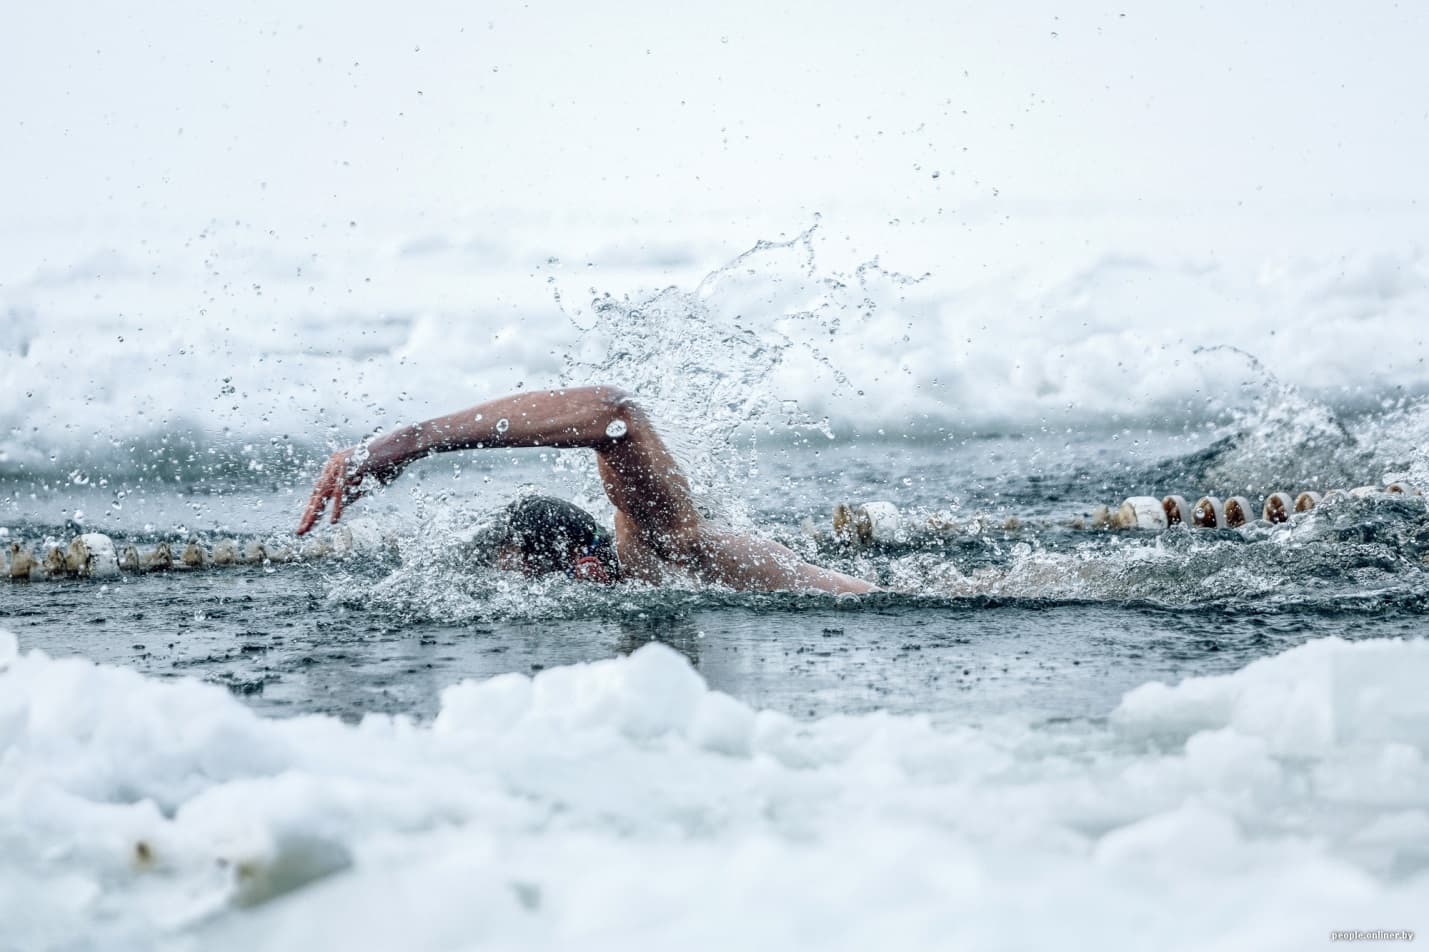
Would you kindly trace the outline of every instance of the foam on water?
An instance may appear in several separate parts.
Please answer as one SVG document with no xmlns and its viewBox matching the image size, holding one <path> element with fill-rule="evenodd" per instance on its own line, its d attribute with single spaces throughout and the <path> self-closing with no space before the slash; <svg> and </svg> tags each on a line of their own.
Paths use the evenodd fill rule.
<svg viewBox="0 0 1429 952">
<path fill-rule="evenodd" d="M 263 720 L 216 686 L 149 680 L 131 671 L 22 652 L 8 633 L 0 636 L 0 910 L 7 942 L 23 947 L 311 948 L 446 948 L 455 945 L 626 948 L 828 947 L 1021 948 L 1039 944 L 1187 949 L 1302 948 L 1340 927 L 1413 928 L 1429 897 L 1429 709 L 1418 686 L 1429 676 L 1429 642 L 1314 642 L 1224 676 L 1145 686 L 1127 694 L 1107 723 L 936 725 L 921 717 L 834 717 L 802 724 L 710 691 L 678 654 L 654 644 L 629 657 L 450 687 L 432 724 L 371 715 L 355 726 L 324 717 Z"/>
</svg>

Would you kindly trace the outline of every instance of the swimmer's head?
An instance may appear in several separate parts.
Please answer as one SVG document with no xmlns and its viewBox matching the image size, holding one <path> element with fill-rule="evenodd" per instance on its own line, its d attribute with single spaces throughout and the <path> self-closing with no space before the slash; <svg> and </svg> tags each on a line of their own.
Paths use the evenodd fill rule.
<svg viewBox="0 0 1429 952">
<path fill-rule="evenodd" d="M 591 515 L 573 504 L 557 498 L 534 495 L 520 498 L 508 505 L 500 521 L 495 550 L 497 567 L 521 571 L 528 575 L 541 575 L 559 572 L 587 580 L 609 581 L 615 577 L 616 567 L 613 549 L 606 534 Z"/>
</svg>

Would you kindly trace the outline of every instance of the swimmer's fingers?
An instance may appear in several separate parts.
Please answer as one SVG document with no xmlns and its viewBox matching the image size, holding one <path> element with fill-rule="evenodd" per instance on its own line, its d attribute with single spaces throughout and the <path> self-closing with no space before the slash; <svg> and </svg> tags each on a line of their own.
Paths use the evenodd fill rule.
<svg viewBox="0 0 1429 952">
<path fill-rule="evenodd" d="M 296 529 L 296 534 L 301 535 L 309 531 L 317 520 L 326 506 L 327 493 L 326 489 L 327 473 L 326 468 L 316 484 Z"/>
<path fill-rule="evenodd" d="M 339 474 L 338 479 L 338 483 L 331 491 L 332 507 L 330 517 L 330 523 L 334 524 L 339 521 L 343 507 L 345 492 L 345 478 Z"/>
<path fill-rule="evenodd" d="M 334 455 L 329 465 L 332 469 L 331 482 L 328 489 L 332 504 L 330 523 L 334 524 L 338 522 L 346 505 L 356 500 L 362 494 L 357 489 L 360 479 L 350 459 L 351 450 L 344 450 Z"/>
<path fill-rule="evenodd" d="M 344 467 L 340 469 L 335 478 L 335 484 L 331 493 L 333 505 L 330 520 L 334 524 L 338 522 L 345 506 L 354 502 L 364 493 L 357 488 L 356 480 L 347 471 L 344 460 Z"/>
<path fill-rule="evenodd" d="M 335 522 L 340 514 L 342 494 L 347 480 L 347 451 L 341 451 L 330 458 L 316 482 L 314 489 L 296 530 L 296 534 L 301 535 L 309 531 L 318 520 L 325 508 L 329 499 L 333 499 L 334 503 L 333 521 Z"/>
<path fill-rule="evenodd" d="M 343 457 L 334 477 L 334 484 L 330 491 L 333 507 L 330 522 L 334 523 L 338 522 L 344 509 L 366 495 L 371 489 L 373 477 L 369 474 L 364 474 L 362 466 L 353 464 L 350 458 L 351 450 L 343 452 Z M 377 480 L 377 485 L 382 485 L 382 480 Z"/>
</svg>

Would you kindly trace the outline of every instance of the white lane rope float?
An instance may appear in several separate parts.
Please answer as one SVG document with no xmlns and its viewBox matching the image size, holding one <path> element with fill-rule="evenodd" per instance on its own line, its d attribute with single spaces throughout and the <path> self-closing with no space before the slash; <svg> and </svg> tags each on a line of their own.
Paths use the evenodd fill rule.
<svg viewBox="0 0 1429 952">
<path fill-rule="evenodd" d="M 1158 532 L 1178 527 L 1193 529 L 1236 529 L 1259 522 L 1270 524 L 1283 523 L 1336 498 L 1387 495 L 1424 496 L 1421 489 L 1397 482 L 1385 487 L 1363 487 L 1325 492 L 1304 491 L 1296 495 L 1281 491 L 1269 493 L 1257 510 L 1246 496 L 1238 495 L 1223 499 L 1215 496 L 1202 496 L 1192 505 L 1183 495 L 1129 497 L 1116 507 L 1102 505 L 1059 525 L 1078 530 L 1110 530 Z M 919 514 L 901 512 L 893 503 L 881 501 L 854 505 L 842 503 L 833 508 L 832 538 L 847 546 L 901 544 L 930 536 L 1000 529 L 1011 531 L 1022 529 L 1027 521 L 1015 516 L 1003 517 L 981 513 L 961 520 L 943 513 Z M 806 523 L 806 534 L 822 535 L 818 528 Z"/>
<path fill-rule="evenodd" d="M 392 536 L 360 517 L 336 527 L 333 532 L 298 544 L 224 538 L 207 547 L 195 539 L 181 545 L 163 541 L 142 548 L 129 543 L 119 549 L 111 537 L 99 532 L 80 533 L 65 544 L 49 540 L 35 548 L 19 540 L 0 546 L 0 577 L 16 582 L 74 578 L 110 579 L 126 574 L 197 571 L 237 566 L 271 566 L 374 553 L 396 545 Z M 1256 512 L 1247 496 L 1202 497 L 1190 505 L 1184 496 L 1172 494 L 1161 498 L 1132 495 L 1115 508 L 1102 505 L 1059 525 L 1078 530 L 1162 532 L 1177 527 L 1193 529 L 1236 529 L 1256 522 Z M 945 513 L 910 513 L 889 502 L 878 501 L 855 505 L 840 503 L 833 510 L 832 539 L 848 547 L 911 543 L 930 537 L 991 530 L 1018 531 L 1030 525 L 1020 517 L 980 514 L 961 519 Z M 1390 495 L 1424 496 L 1421 489 L 1397 482 L 1384 487 L 1367 486 L 1326 492 L 1304 491 L 1294 496 L 1286 492 L 1272 492 L 1259 508 L 1259 522 L 1278 524 L 1339 498 Z M 803 531 L 817 538 L 825 534 L 806 519 Z"/>
<path fill-rule="evenodd" d="M 16 582 L 74 578 L 110 579 L 126 574 L 193 571 L 236 566 L 270 566 L 373 553 L 395 544 L 395 539 L 370 523 L 359 519 L 337 527 L 330 534 L 306 540 L 300 544 L 224 538 L 208 546 L 194 539 L 180 545 L 165 541 L 141 547 L 130 543 L 119 548 L 109 535 L 89 531 L 76 536 L 66 544 L 51 540 L 34 547 L 18 539 L 0 547 L 0 577 Z M 0 537 L 9 534 L 0 529 Z"/>
</svg>

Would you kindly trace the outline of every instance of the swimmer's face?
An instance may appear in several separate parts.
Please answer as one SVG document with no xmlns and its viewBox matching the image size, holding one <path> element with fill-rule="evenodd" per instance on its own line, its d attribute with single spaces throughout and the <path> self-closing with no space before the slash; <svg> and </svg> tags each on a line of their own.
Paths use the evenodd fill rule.
<svg viewBox="0 0 1429 952">
<path fill-rule="evenodd" d="M 518 544 L 512 543 L 501 546 L 497 551 L 495 562 L 496 567 L 502 570 L 517 572 L 529 577 L 534 577 L 553 573 L 560 570 L 555 566 L 541 563 L 529 557 L 523 547 Z"/>
<path fill-rule="evenodd" d="M 505 571 L 517 571 L 525 573 L 524 557 L 520 547 L 512 543 L 498 547 L 493 564 L 499 569 Z"/>
<path fill-rule="evenodd" d="M 506 571 L 519 572 L 528 577 L 537 577 L 552 574 L 567 574 L 574 578 L 583 579 L 589 577 L 576 570 L 578 560 L 577 553 L 569 551 L 564 565 L 544 559 L 534 557 L 519 544 L 509 543 L 497 548 L 494 564 L 497 568 Z"/>
</svg>

